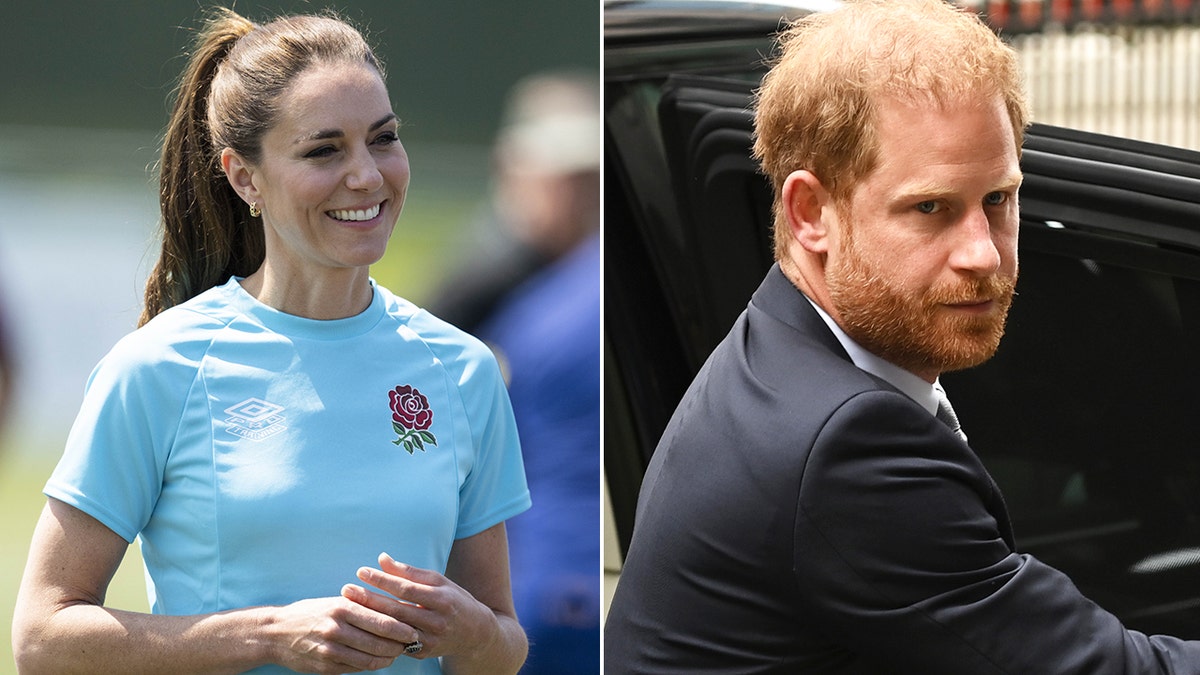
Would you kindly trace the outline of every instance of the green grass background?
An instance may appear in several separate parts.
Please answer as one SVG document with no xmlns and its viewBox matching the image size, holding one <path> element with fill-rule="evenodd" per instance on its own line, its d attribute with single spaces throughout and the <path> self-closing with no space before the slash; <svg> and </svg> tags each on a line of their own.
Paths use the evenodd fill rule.
<svg viewBox="0 0 1200 675">
<path fill-rule="evenodd" d="M 416 183 L 410 190 L 402 216 L 383 259 L 372 268 L 373 278 L 396 293 L 420 304 L 473 243 L 470 224 L 484 201 L 486 178 L 479 162 L 471 162 L 475 174 L 462 181 L 462 169 Z M 0 675 L 15 675 L 11 641 L 11 621 L 17 592 L 34 526 L 45 501 L 41 489 L 57 461 L 67 429 L 57 429 L 33 438 L 13 419 L 0 435 Z M 131 546 L 109 589 L 106 605 L 122 609 L 148 611 L 141 557 L 136 546 Z"/>
<path fill-rule="evenodd" d="M 31 453 L 17 453 L 6 447 L 19 444 L 15 439 L 5 441 L 4 456 L 0 461 L 0 559 L 0 607 L 5 608 L 0 623 L 4 638 L 0 650 L 0 673 L 16 673 L 10 641 L 12 612 L 32 533 L 45 500 L 39 491 L 53 467 L 53 461 L 31 457 Z M 136 547 L 131 547 L 109 589 L 108 601 L 113 607 L 146 612 L 148 608 L 140 556 Z"/>
</svg>

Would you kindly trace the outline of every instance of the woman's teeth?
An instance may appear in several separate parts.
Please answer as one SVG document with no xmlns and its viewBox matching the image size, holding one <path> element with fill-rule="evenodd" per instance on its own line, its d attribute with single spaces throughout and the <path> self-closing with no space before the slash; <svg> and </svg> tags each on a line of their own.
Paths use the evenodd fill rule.
<svg viewBox="0 0 1200 675">
<path fill-rule="evenodd" d="M 362 210 L 338 210 L 330 211 L 329 215 L 337 220 L 348 221 L 362 221 L 369 220 L 375 217 L 379 214 L 381 205 L 378 204 L 368 209 Z"/>
</svg>

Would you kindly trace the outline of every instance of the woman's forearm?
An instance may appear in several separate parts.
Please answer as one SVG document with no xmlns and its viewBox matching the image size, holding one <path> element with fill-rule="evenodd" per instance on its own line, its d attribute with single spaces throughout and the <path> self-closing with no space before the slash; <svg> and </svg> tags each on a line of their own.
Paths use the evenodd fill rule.
<svg viewBox="0 0 1200 675">
<path fill-rule="evenodd" d="M 526 660 L 528 649 L 527 636 L 515 617 L 496 613 L 496 631 L 493 639 L 486 643 L 481 643 L 478 650 L 450 655 L 443 658 L 444 671 L 450 675 L 505 675 L 517 673 Z"/>
<path fill-rule="evenodd" d="M 412 638 L 412 627 L 339 596 L 302 600 L 284 606 L 244 608 L 203 615 L 171 616 L 129 612 L 102 606 L 106 590 L 128 543 L 83 511 L 51 499 L 35 530 L 14 613 L 12 638 L 16 660 L 21 674 L 118 673 L 122 675 L 141 673 L 237 673 L 273 662 L 303 673 L 341 673 L 385 668 L 392 663 Z"/>
<path fill-rule="evenodd" d="M 391 665 L 411 638 L 411 629 L 390 617 L 372 611 L 340 596 L 299 601 L 285 606 L 248 608 L 204 615 L 172 616 L 141 614 L 80 603 L 40 612 L 18 605 L 18 620 L 14 624 L 14 645 L 21 675 L 41 673 L 66 674 L 72 673 L 157 674 L 169 672 L 176 675 L 239 673 L 266 664 L 277 664 L 302 673 L 340 673 L 382 669 Z M 38 622 L 27 617 L 45 617 Z"/>
<path fill-rule="evenodd" d="M 192 616 L 159 616 L 111 609 L 92 604 L 78 603 L 42 613 L 19 607 L 13 633 L 13 642 L 18 671 L 22 675 L 52 674 L 56 675 L 116 673 L 127 674 L 151 673 L 206 674 L 238 673 L 271 662 L 271 650 L 267 636 L 271 622 L 267 608 L 255 608 L 216 614 Z M 29 620 L 29 616 L 38 614 L 44 617 L 41 621 Z"/>
<path fill-rule="evenodd" d="M 42 673 L 235 673 L 265 663 L 269 655 L 262 628 L 270 624 L 268 609 L 252 609 L 202 616 L 159 616 L 102 607 L 109 583 L 129 543 L 88 514 L 62 502 L 50 498 L 35 529 L 13 616 L 12 644 L 19 671 L 24 675 Z"/>
</svg>

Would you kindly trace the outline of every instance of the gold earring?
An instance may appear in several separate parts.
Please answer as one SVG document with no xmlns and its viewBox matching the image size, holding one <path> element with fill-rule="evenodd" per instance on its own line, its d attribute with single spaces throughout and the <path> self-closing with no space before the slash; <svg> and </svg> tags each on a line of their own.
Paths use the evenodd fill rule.
<svg viewBox="0 0 1200 675">
<path fill-rule="evenodd" d="M 256 218 L 261 216 L 262 213 L 258 206 L 257 202 L 252 202 L 249 207 L 249 212 L 251 216 Z"/>
</svg>

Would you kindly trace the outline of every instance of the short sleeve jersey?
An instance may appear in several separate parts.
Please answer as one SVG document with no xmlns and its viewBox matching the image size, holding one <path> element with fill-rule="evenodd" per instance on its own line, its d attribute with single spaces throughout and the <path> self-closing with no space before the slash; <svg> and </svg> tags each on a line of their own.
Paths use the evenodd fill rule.
<svg viewBox="0 0 1200 675">
<path fill-rule="evenodd" d="M 139 537 L 155 614 L 191 614 L 337 595 L 363 565 L 374 565 L 381 550 L 411 565 L 444 572 L 453 540 L 472 536 L 529 508 L 530 503 L 512 411 L 495 359 L 482 343 L 376 285 L 369 309 L 343 320 L 316 321 L 282 313 L 254 300 L 235 279 L 165 312 L 121 340 L 94 370 L 63 456 L 44 493 L 89 514 L 130 542 Z M 389 672 L 438 672 L 437 661 L 400 658 Z"/>
</svg>

